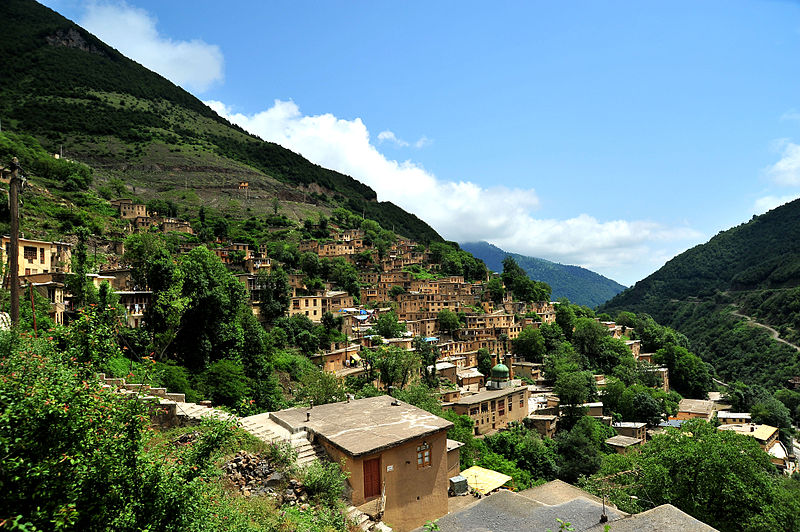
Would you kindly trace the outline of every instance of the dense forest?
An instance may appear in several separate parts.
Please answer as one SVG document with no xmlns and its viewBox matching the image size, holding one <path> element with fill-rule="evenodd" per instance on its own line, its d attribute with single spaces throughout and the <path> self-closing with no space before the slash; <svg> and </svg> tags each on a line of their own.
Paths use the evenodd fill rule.
<svg viewBox="0 0 800 532">
<path fill-rule="evenodd" d="M 677 256 L 656 272 L 602 306 L 601 310 L 612 313 L 623 310 L 648 313 L 659 321 L 677 329 L 687 335 L 695 351 L 714 366 L 718 375 L 725 380 L 741 380 L 773 387 L 785 387 L 789 379 L 800 374 L 797 349 L 773 339 L 771 333 L 743 316 L 776 329 L 782 339 L 796 343 L 800 337 L 800 227 L 800 201 L 796 200 L 717 235 L 705 244 L 697 246 Z"/>
<path fill-rule="evenodd" d="M 575 303 L 588 306 L 593 308 L 605 302 L 625 289 L 623 285 L 596 273 L 581 267 L 556 263 L 543 259 L 507 252 L 486 242 L 461 243 L 462 248 L 483 260 L 492 271 L 502 271 L 502 260 L 507 256 L 511 256 L 527 273 L 532 279 L 536 279 L 551 285 L 554 299 L 566 298 Z"/>
</svg>

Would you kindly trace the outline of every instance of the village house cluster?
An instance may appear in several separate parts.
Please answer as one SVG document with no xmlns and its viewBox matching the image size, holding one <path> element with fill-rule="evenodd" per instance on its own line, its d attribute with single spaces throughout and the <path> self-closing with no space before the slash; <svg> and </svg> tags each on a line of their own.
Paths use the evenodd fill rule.
<svg viewBox="0 0 800 532">
<path fill-rule="evenodd" d="M 315 353 L 306 353 L 322 370 L 342 378 L 365 373 L 363 351 L 386 345 L 412 351 L 417 337 L 439 349 L 435 365 L 442 408 L 472 418 L 476 437 L 482 437 L 519 422 L 547 437 L 553 437 L 565 407 L 542 376 L 542 365 L 524 360 L 511 351 L 512 341 L 526 328 L 556 321 L 554 302 L 518 302 L 510 292 L 498 304 L 484 298 L 486 278 L 472 283 L 459 276 L 440 275 L 429 251 L 410 240 L 400 237 L 381 255 L 367 243 L 363 231 L 334 229 L 336 237 L 327 241 L 309 240 L 298 243 L 299 251 L 316 253 L 320 258 L 340 258 L 358 266 L 368 255 L 371 267 L 359 269 L 360 299 L 329 283 L 317 290 L 307 288 L 304 275 L 289 272 L 291 295 L 287 315 L 301 315 L 318 324 L 328 312 L 341 320 L 345 341 L 334 342 Z M 381 515 L 401 530 L 410 530 L 447 513 L 449 481 L 459 475 L 459 443 L 445 438 L 451 423 L 387 396 L 306 408 L 302 407 L 270 414 L 272 420 L 291 432 L 305 431 L 336 460 L 344 460 L 350 474 L 353 505 L 375 502 Z M 793 458 L 777 437 L 778 428 L 751 424 L 748 414 L 730 413 L 720 401 L 682 400 L 677 416 L 654 428 L 638 422 L 614 422 L 603 410 L 604 375 L 593 376 L 601 401 L 581 405 L 586 414 L 616 429 L 617 435 L 605 442 L 622 454 L 643 444 L 653 433 L 691 418 L 718 419 L 721 428 L 754 437 L 779 468 L 790 475 L 795 469 Z M 46 296 L 51 301 L 51 315 L 58 324 L 69 320 L 70 298 L 64 280 L 69 271 L 71 246 L 67 243 L 20 240 L 20 282 Z M 254 248 L 245 243 L 229 242 L 214 246 L 212 250 L 246 287 L 254 314 L 260 316 L 259 272 L 270 272 L 278 263 L 267 256 L 266 247 Z M 90 276 L 97 287 L 106 280 L 118 295 L 129 327 L 140 327 L 152 295 L 148 288 L 134 285 L 129 268 L 114 264 Z M 121 218 L 130 221 L 132 231 L 159 227 L 163 231 L 192 231 L 188 224 L 159 216 L 127 200 L 117 200 Z M 611 337 L 624 338 L 632 356 L 658 375 L 657 386 L 669 392 L 669 371 L 653 364 L 652 353 L 642 353 L 640 340 L 627 340 L 633 331 L 613 322 L 602 322 Z M 371 333 L 380 316 L 392 311 L 407 330 L 397 338 L 382 338 Z M 458 330 L 442 330 L 438 316 L 443 309 L 460 314 Z M 478 370 L 478 350 L 487 349 L 493 358 L 488 376 Z M 3 260 L 7 262 L 8 239 L 4 237 Z M 195 245 L 189 243 L 178 250 L 184 254 Z"/>
</svg>

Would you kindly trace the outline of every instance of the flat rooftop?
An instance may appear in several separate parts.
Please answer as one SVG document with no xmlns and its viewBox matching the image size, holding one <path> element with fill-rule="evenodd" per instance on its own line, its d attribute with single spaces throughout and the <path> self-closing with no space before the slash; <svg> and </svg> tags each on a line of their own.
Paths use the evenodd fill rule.
<svg viewBox="0 0 800 532">
<path fill-rule="evenodd" d="M 574 531 L 582 531 L 599 523 L 602 512 L 602 504 L 583 498 L 574 498 L 567 502 L 553 506 L 544 505 L 505 489 L 481 498 L 463 509 L 439 518 L 437 522 L 440 532 L 509 532 L 559 530 L 559 519 L 570 522 Z M 606 512 L 611 521 L 626 515 L 608 506 Z M 423 527 L 416 530 L 423 531 Z"/>
<path fill-rule="evenodd" d="M 678 411 L 681 412 L 685 412 L 703 414 L 708 414 L 712 412 L 714 408 L 714 404 L 712 401 L 693 399 L 682 399 L 679 404 Z"/>
<path fill-rule="evenodd" d="M 614 422 L 612 425 L 613 428 L 631 428 L 638 429 L 646 426 L 646 423 L 640 422 Z"/>
<path fill-rule="evenodd" d="M 465 396 L 454 402 L 455 404 L 464 405 L 470 405 L 472 404 L 495 399 L 502 397 L 518 392 L 523 392 L 527 389 L 524 387 L 509 387 L 501 389 L 481 391 L 473 395 Z"/>
<path fill-rule="evenodd" d="M 725 431 L 732 431 L 744 435 L 753 437 L 758 440 L 765 441 L 774 435 L 778 430 L 778 428 L 772 426 L 755 424 L 749 423 L 751 424 L 734 424 L 720 425 L 717 429 Z"/>
<path fill-rule="evenodd" d="M 605 441 L 606 444 L 616 447 L 628 447 L 642 443 L 642 439 L 620 435 L 619 435 L 606 439 Z"/>
<path fill-rule="evenodd" d="M 664 504 L 649 510 L 609 522 L 611 530 L 615 532 L 652 532 L 675 531 L 714 532 L 716 529 L 698 520 L 675 507 L 669 504 Z M 603 532 L 606 524 L 598 524 L 588 529 L 588 532 Z"/>
<path fill-rule="evenodd" d="M 446 430 L 453 426 L 451 422 L 411 405 L 385 395 L 346 402 L 342 402 L 316 406 L 312 408 L 304 407 L 293 408 L 272 413 L 270 417 L 276 422 L 294 432 L 306 430 L 320 436 L 348 454 L 358 456 L 393 447 L 414 439 Z"/>
</svg>

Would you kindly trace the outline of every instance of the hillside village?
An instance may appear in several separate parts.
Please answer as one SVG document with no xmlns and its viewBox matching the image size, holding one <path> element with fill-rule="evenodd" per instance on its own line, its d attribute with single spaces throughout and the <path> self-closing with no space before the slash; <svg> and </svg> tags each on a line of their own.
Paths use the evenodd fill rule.
<svg viewBox="0 0 800 532">
<path fill-rule="evenodd" d="M 0 312 L 0 530 L 229 531 L 241 532 L 536 531 L 800 530 L 800 472 L 797 467 L 800 384 L 798 305 L 800 201 L 775 209 L 687 251 L 629 289 L 582 268 L 561 265 L 554 279 L 593 308 L 556 296 L 541 276 L 525 274 L 532 258 L 492 248 L 485 263 L 410 211 L 352 176 L 325 167 L 231 122 L 202 100 L 35 0 L 3 0 L 0 42 Z M 415 146 L 387 130 L 371 138 L 365 122 L 346 120 L 376 153 Z M 293 77 L 298 70 L 289 53 L 295 44 L 316 53 L 305 34 L 279 12 L 291 37 L 279 46 Z M 482 142 L 491 179 L 503 179 L 502 150 L 467 131 Z M 618 236 L 617 212 L 597 218 L 604 234 L 586 234 L 591 245 Z M 541 61 L 529 62 L 536 69 L 537 89 L 564 89 L 556 82 L 539 84 Z M 616 178 L 598 181 L 603 191 L 620 196 Z M 247 49 L 245 59 L 226 63 L 253 70 L 255 55 Z M 335 9 L 322 22 L 343 36 L 333 16 Z M 471 60 L 467 76 L 486 82 Z M 279 58 L 264 53 L 274 78 Z M 579 63 L 552 61 L 581 75 Z M 461 32 L 471 45 L 480 43 L 481 34 Z M 586 113 L 574 125 L 592 133 Z M 571 206 L 557 215 L 568 226 Z M 381 17 L 395 30 L 396 17 Z"/>
<path fill-rule="evenodd" d="M 302 231 L 316 236 L 295 241 L 296 251 L 278 259 L 270 255 L 270 246 L 218 240 L 202 245 L 189 221 L 163 216 L 128 198 L 110 201 L 128 237 L 123 241 L 96 241 L 105 258 L 90 271 L 78 264 L 95 293 L 106 291 L 125 328 L 153 332 L 151 309 L 160 293 L 142 282 L 143 257 L 134 257 L 125 249 L 161 235 L 190 236 L 176 247 L 175 261 L 203 245 L 246 292 L 246 306 L 268 332 L 290 322 L 327 331 L 319 343 L 294 341 L 298 353 L 329 378 L 327 393 L 292 397 L 283 386 L 291 408 L 254 413 L 228 401 L 186 401 L 187 390 L 158 388 L 159 382 L 138 379 L 133 373 L 100 376 L 104 386 L 155 398 L 166 411 L 157 419 L 168 426 L 192 423 L 209 416 L 232 419 L 263 442 L 286 441 L 298 452 L 298 463 L 339 460 L 349 476 L 350 513 L 364 528 L 410 530 L 459 510 L 460 495 L 470 492 L 488 494 L 504 486 L 524 490 L 528 484 L 516 476 L 514 466 L 495 472 L 472 451 L 471 438 L 490 440 L 505 431 L 527 430 L 550 442 L 561 431 L 573 431 L 583 416 L 605 428 L 602 444 L 608 453 L 635 453 L 656 435 L 696 418 L 719 426 L 719 430 L 751 437 L 779 471 L 789 476 L 797 470 L 794 449 L 773 425 L 754 423 L 748 412 L 734 413 L 722 393 L 710 392 L 710 378 L 696 391 L 685 381 L 681 390 L 697 397 L 683 398 L 671 389 L 668 357 L 643 350 L 655 344 L 640 327 L 654 327 L 646 321 L 617 323 L 573 304 L 531 298 L 549 294 L 549 289 L 519 273 L 510 259 L 501 275 L 479 267 L 466 271 L 471 278 L 451 274 L 452 248 L 417 243 L 341 211 L 334 220 L 306 221 Z M 48 315 L 53 324 L 68 326 L 80 318 L 81 307 L 90 300 L 73 294 L 76 248 L 87 244 L 20 239 L 18 264 L 20 287 L 48 302 Z M 563 326 L 572 325 L 572 342 L 589 358 L 613 356 L 613 363 L 595 360 L 560 368 L 553 351 Z M 400 399 L 423 382 L 444 418 Z M 627 387 L 646 388 L 635 400 L 657 398 L 655 413 L 619 405 Z M 468 420 L 471 433 L 459 441 L 448 437 L 459 417 Z M 321 260 L 345 265 L 350 276 L 324 275 Z M 575 509 L 574 521 L 597 512 L 596 504 Z M 8 264 L 9 237 L 3 237 L 3 263 Z M 581 348 L 578 333 L 584 341 L 607 345 Z M 143 358 L 129 351 L 132 366 Z M 608 373 L 586 372 L 606 366 Z M 514 287 L 528 300 L 516 298 Z M 577 497 L 593 497 L 577 489 Z M 628 514 L 616 509 L 617 520 Z M 313 386 L 304 380 L 299 388 Z"/>
</svg>

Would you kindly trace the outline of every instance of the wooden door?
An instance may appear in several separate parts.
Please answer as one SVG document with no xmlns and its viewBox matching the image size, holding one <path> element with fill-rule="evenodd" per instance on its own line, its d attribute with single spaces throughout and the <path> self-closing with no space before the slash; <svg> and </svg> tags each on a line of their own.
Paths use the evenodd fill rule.
<svg viewBox="0 0 800 532">
<path fill-rule="evenodd" d="M 379 496 L 381 492 L 380 485 L 381 480 L 380 476 L 380 458 L 374 458 L 376 459 L 365 460 L 363 463 L 364 489 L 364 497 L 367 498 Z"/>
</svg>

